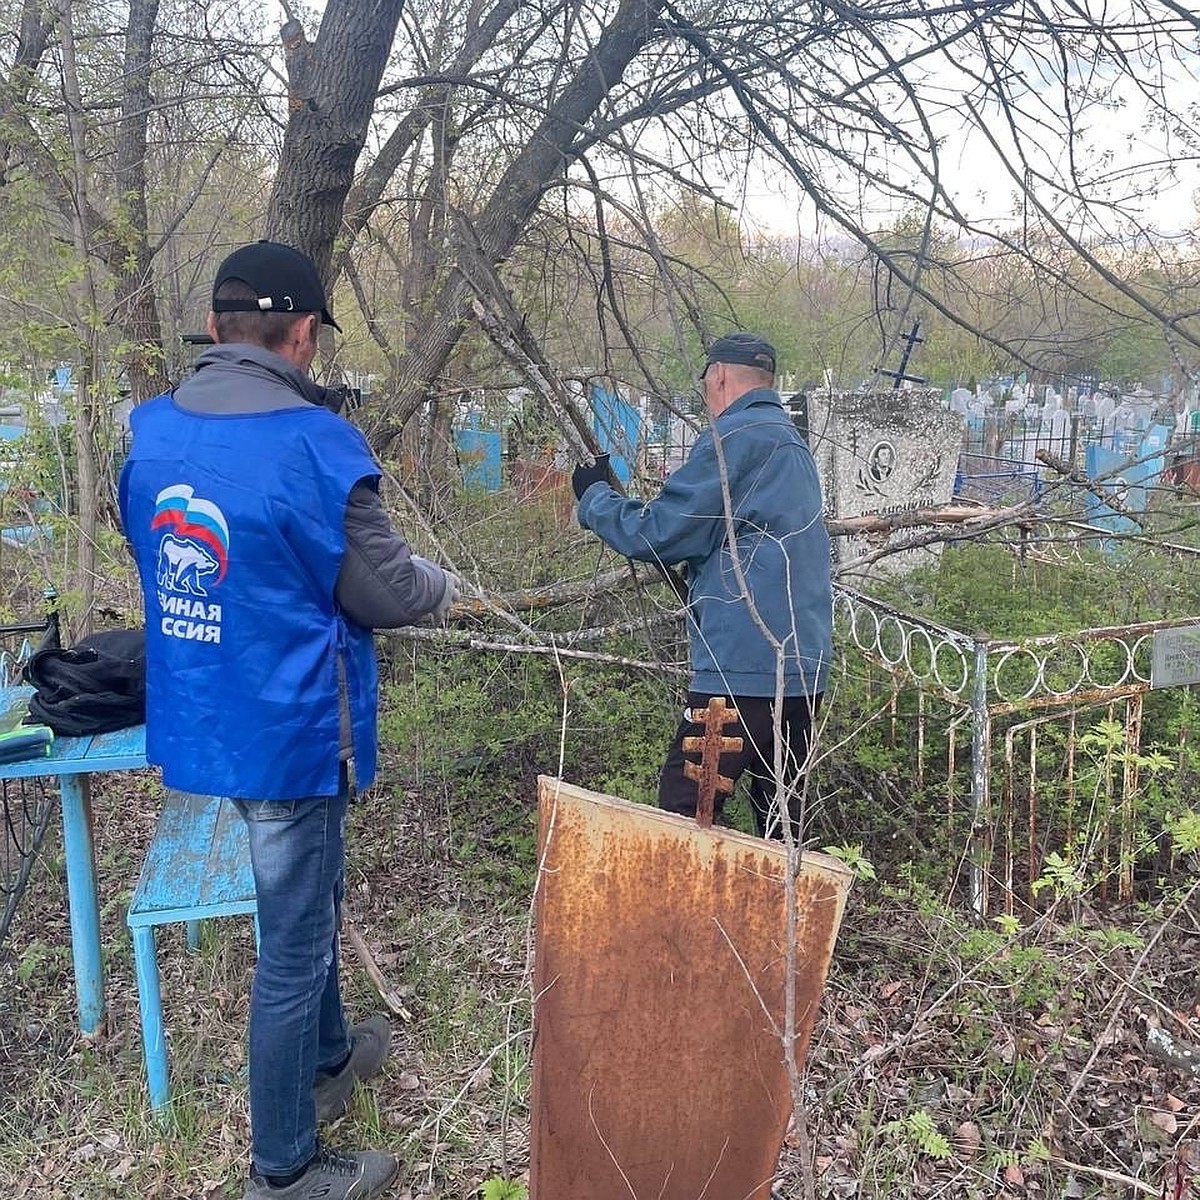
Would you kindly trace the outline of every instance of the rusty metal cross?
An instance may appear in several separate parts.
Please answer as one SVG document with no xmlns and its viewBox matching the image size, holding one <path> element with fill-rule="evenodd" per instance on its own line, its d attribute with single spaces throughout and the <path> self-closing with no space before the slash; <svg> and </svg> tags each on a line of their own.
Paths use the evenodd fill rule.
<svg viewBox="0 0 1200 1200">
<path fill-rule="evenodd" d="M 707 707 L 693 710 L 692 715 L 695 722 L 703 725 L 705 730 L 703 736 L 683 738 L 681 746 L 685 753 L 700 753 L 700 763 L 685 762 L 683 770 L 686 776 L 698 783 L 696 822 L 703 827 L 710 827 L 713 823 L 715 796 L 719 792 L 727 796 L 734 791 L 735 781 L 719 773 L 719 760 L 722 753 L 741 751 L 743 747 L 743 738 L 723 736 L 725 727 L 738 720 L 737 709 L 727 707 L 725 697 L 711 697 Z"/>
</svg>

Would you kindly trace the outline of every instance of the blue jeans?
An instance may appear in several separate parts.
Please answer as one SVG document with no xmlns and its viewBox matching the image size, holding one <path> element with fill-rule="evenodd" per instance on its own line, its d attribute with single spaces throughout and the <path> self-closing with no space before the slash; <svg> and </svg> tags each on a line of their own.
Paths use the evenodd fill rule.
<svg viewBox="0 0 1200 1200">
<path fill-rule="evenodd" d="M 344 837 L 347 790 L 336 796 L 284 801 L 234 801 L 247 825 L 256 890 L 260 945 L 251 998 L 249 1037 L 249 1082 L 253 1169 L 262 1174 L 285 1175 L 301 1168 L 317 1151 L 313 1089 L 316 1071 L 340 1064 L 350 1050 L 348 1029 L 341 1002 L 338 969 L 338 930 L 343 889 Z"/>
</svg>

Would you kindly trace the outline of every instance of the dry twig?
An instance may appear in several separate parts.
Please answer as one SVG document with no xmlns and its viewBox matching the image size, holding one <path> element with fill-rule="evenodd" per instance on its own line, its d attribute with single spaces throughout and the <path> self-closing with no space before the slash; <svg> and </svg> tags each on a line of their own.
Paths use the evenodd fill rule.
<svg viewBox="0 0 1200 1200">
<path fill-rule="evenodd" d="M 391 986 L 383 974 L 363 936 L 343 907 L 342 922 L 342 930 L 354 949 L 367 974 L 383 1002 L 392 1014 L 407 1022 L 412 1020 L 412 1014 L 405 1006 L 399 995 Z"/>
</svg>

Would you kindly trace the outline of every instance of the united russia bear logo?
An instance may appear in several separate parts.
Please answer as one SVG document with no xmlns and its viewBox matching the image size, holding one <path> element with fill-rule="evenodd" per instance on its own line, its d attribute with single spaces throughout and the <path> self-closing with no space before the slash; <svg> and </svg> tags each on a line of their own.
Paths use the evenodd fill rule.
<svg viewBox="0 0 1200 1200">
<path fill-rule="evenodd" d="M 205 581 L 217 585 L 225 578 L 229 563 L 229 529 L 225 518 L 218 506 L 209 501 L 196 498 L 192 486 L 176 484 L 162 490 L 157 497 L 151 529 L 164 531 L 159 546 L 156 576 L 157 584 L 166 591 L 196 596 L 208 596 Z"/>
</svg>

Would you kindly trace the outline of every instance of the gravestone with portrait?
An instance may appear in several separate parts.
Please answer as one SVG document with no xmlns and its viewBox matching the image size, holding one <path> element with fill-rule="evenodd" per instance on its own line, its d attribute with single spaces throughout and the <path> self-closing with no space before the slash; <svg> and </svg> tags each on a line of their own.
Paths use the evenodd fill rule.
<svg viewBox="0 0 1200 1200">
<path fill-rule="evenodd" d="M 821 393 L 810 398 L 813 429 L 811 443 L 822 478 L 829 515 L 846 519 L 871 514 L 890 516 L 948 503 L 952 497 L 964 427 L 963 417 L 947 409 L 937 389 L 912 389 L 860 394 Z M 866 564 L 860 560 L 884 544 L 881 535 L 835 537 L 833 551 L 850 582 L 880 571 L 905 571 L 934 560 L 938 548 L 906 550 Z"/>
</svg>

